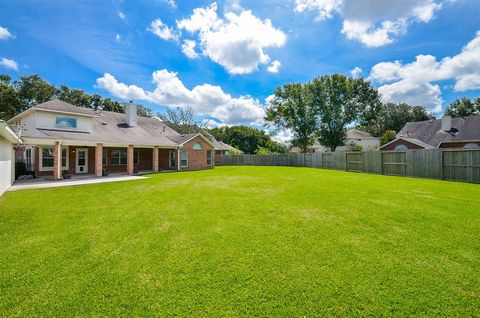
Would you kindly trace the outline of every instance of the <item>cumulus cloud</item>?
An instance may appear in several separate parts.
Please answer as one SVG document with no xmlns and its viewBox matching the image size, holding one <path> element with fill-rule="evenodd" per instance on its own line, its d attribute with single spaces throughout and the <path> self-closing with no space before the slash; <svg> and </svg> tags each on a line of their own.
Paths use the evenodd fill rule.
<svg viewBox="0 0 480 318">
<path fill-rule="evenodd" d="M 351 76 L 355 78 L 357 78 L 362 74 L 363 70 L 359 67 L 358 66 L 356 67 L 350 71 Z"/>
<path fill-rule="evenodd" d="M 119 10 L 118 15 L 120 19 L 125 20 L 126 19 L 126 15 L 122 12 L 120 11 Z"/>
<path fill-rule="evenodd" d="M 178 41 L 178 36 L 173 29 L 173 28 L 169 27 L 162 22 L 161 19 L 155 19 L 155 20 L 151 22 L 150 27 L 147 29 L 156 35 L 160 38 L 164 40 L 171 40 Z"/>
<path fill-rule="evenodd" d="M 12 38 L 14 37 L 7 28 L 3 27 L 0 26 L 0 40 L 6 40 L 10 38 Z"/>
<path fill-rule="evenodd" d="M 128 85 L 118 82 L 116 78 L 110 74 L 105 73 L 103 77 L 97 79 L 97 85 L 114 96 L 125 99 L 131 99 L 147 101 L 161 105 L 173 107 L 183 107 L 190 106 L 200 115 L 205 115 L 217 119 L 226 124 L 247 124 L 262 125 L 265 114 L 264 108 L 258 100 L 248 96 L 233 97 L 229 94 L 224 92 L 220 86 L 211 85 L 207 83 L 195 86 L 193 89 L 188 89 L 178 77 L 177 73 L 165 69 L 156 71 L 152 75 L 152 80 L 155 86 L 154 91 L 147 91 L 135 85 Z"/>
<path fill-rule="evenodd" d="M 16 61 L 2 57 L 0 61 L 0 66 L 17 71 L 18 71 L 18 65 Z"/>
<path fill-rule="evenodd" d="M 115 37 L 115 40 L 118 42 L 120 42 L 122 39 L 121 35 L 117 33 Z"/>
<path fill-rule="evenodd" d="M 287 37 L 283 31 L 274 27 L 269 19 L 262 20 L 253 15 L 250 10 L 237 9 L 239 13 L 231 12 L 226 12 L 223 20 L 217 15 L 217 3 L 213 3 L 207 7 L 194 9 L 193 14 L 188 18 L 177 21 L 177 28 L 198 36 L 199 47 L 204 55 L 209 57 L 213 61 L 221 65 L 231 74 L 245 74 L 250 73 L 256 70 L 260 64 L 266 64 L 270 62 L 270 57 L 264 50 L 273 47 L 281 47 L 285 44 Z"/>
<path fill-rule="evenodd" d="M 182 52 L 188 57 L 192 59 L 198 58 L 199 56 L 197 52 L 195 51 L 196 43 L 194 40 L 184 40 L 182 46 Z"/>
<path fill-rule="evenodd" d="M 268 72 L 273 73 L 278 73 L 280 69 L 281 65 L 281 62 L 277 60 L 274 60 L 267 69 Z"/>
<path fill-rule="evenodd" d="M 313 10 L 318 12 L 317 19 L 322 20 L 331 18 L 336 14 L 343 16 L 343 25 L 342 32 L 349 39 L 359 41 L 368 47 L 378 47 L 386 45 L 393 42 L 395 38 L 405 33 L 408 29 L 408 25 L 414 22 L 419 22 L 426 23 L 430 21 L 434 18 L 436 12 L 441 9 L 442 5 L 434 0 L 366 0 L 362 1 L 354 0 L 295 0 L 295 10 L 298 12 L 311 11 Z"/>
<path fill-rule="evenodd" d="M 378 63 L 371 70 L 369 79 L 384 85 L 379 87 L 379 91 L 385 101 L 401 102 L 424 105 L 433 111 L 440 112 L 442 103 L 440 87 L 435 82 L 447 80 L 452 80 L 455 82 L 454 91 L 461 92 L 469 90 L 480 89 L 480 30 L 474 39 L 465 46 L 460 53 L 451 57 L 446 57 L 438 61 L 436 57 L 431 55 L 418 55 L 414 61 L 410 63 L 404 64 L 399 61 Z"/>
</svg>

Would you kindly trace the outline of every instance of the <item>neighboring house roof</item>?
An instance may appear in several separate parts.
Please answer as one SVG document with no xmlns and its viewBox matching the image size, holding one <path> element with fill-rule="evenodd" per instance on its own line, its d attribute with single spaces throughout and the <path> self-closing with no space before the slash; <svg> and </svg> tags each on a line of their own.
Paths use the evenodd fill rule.
<svg viewBox="0 0 480 318">
<path fill-rule="evenodd" d="M 404 138 L 415 139 L 436 148 L 443 142 L 453 142 L 475 140 L 480 140 L 480 116 L 470 116 L 466 117 L 455 117 L 451 119 L 451 125 L 452 129 L 448 132 L 442 130 L 442 119 L 417 122 L 408 122 L 397 135 L 397 138 Z"/>
<path fill-rule="evenodd" d="M 22 141 L 15 131 L 10 127 L 9 127 L 5 121 L 1 120 L 0 121 L 0 135 L 12 143 L 22 143 Z"/>
<path fill-rule="evenodd" d="M 371 135 L 370 133 L 366 132 L 356 129 L 348 129 L 346 135 L 346 139 L 378 139 L 378 138 Z"/>
<path fill-rule="evenodd" d="M 381 146 L 379 149 L 382 149 L 387 146 L 399 140 L 404 140 L 411 143 L 415 144 L 425 149 L 432 149 L 436 147 L 434 147 L 425 143 L 420 140 L 414 138 L 400 137 L 401 138 L 397 138 Z"/>
<path fill-rule="evenodd" d="M 214 139 L 212 142 L 214 146 L 215 150 L 226 151 L 237 150 L 234 147 L 221 141 Z"/>
<path fill-rule="evenodd" d="M 131 127 L 126 124 L 126 114 L 107 111 L 96 111 L 76 106 L 57 100 L 53 100 L 48 102 L 34 106 L 28 111 L 42 110 L 53 111 L 59 113 L 68 113 L 91 117 L 92 128 L 90 132 L 82 132 L 53 129 L 44 129 L 40 128 L 26 129 L 22 130 L 22 138 L 27 138 L 42 140 L 61 140 L 91 142 L 98 142 L 108 144 L 124 144 L 171 147 L 176 147 L 181 146 L 195 137 L 199 136 L 207 141 L 213 148 L 213 144 L 201 134 L 195 134 L 181 135 L 157 118 L 150 118 L 138 116 L 136 126 Z M 24 116 L 25 112 L 10 120 L 12 123 Z"/>
</svg>

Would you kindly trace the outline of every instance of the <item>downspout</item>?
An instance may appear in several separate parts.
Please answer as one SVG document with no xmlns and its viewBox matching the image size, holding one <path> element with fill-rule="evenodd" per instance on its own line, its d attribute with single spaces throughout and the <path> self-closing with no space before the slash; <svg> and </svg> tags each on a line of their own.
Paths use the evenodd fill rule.
<svg viewBox="0 0 480 318">
<path fill-rule="evenodd" d="M 180 147 L 178 147 L 177 150 L 177 171 L 180 171 Z"/>
</svg>

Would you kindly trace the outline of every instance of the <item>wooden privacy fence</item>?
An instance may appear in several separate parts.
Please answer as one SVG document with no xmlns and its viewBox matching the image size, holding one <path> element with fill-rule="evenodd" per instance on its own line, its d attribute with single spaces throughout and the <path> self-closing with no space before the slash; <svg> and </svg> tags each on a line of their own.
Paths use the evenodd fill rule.
<svg viewBox="0 0 480 318">
<path fill-rule="evenodd" d="M 452 149 L 419 149 L 398 152 L 392 151 L 345 152 L 343 151 L 318 153 L 300 154 L 256 155 L 215 155 L 215 162 L 217 166 L 234 165 L 273 166 L 287 166 L 320 168 L 389 175 L 417 177 L 476 183 L 480 183 L 480 150 Z"/>
</svg>

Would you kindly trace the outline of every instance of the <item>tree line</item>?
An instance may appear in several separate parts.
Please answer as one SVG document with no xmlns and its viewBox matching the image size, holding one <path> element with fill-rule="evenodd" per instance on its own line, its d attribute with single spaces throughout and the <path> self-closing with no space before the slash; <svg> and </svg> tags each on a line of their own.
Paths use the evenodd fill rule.
<svg viewBox="0 0 480 318">
<path fill-rule="evenodd" d="M 122 103 L 108 98 L 104 98 L 98 94 L 89 94 L 80 89 L 72 89 L 65 85 L 55 86 L 43 79 L 37 74 L 22 76 L 14 82 L 9 75 L 4 74 L 0 74 L 0 119 L 7 120 L 35 105 L 41 103 L 54 99 L 58 99 L 77 106 L 94 109 L 102 109 L 106 111 L 120 112 L 124 112 L 124 107 Z M 137 105 L 139 115 L 149 117 L 153 116 L 152 110 L 142 105 Z"/>
<path fill-rule="evenodd" d="M 382 145 L 394 139 L 397 132 L 408 122 L 434 119 L 435 115 L 427 111 L 424 106 L 392 103 L 382 103 L 378 91 L 364 78 L 350 78 L 338 73 L 317 77 L 307 83 L 290 83 L 277 87 L 266 111 L 266 127 L 275 132 L 286 128 L 293 132 L 292 145 L 299 147 L 304 153 L 318 140 L 321 145 L 328 147 L 333 151 L 344 144 L 347 129 L 355 127 L 380 138 Z M 123 104 L 110 98 L 105 98 L 98 94 L 89 94 L 81 89 L 72 89 L 66 85 L 54 86 L 36 74 L 23 76 L 14 81 L 7 74 L 0 74 L 0 119 L 7 120 L 35 105 L 56 98 L 80 107 L 118 112 L 124 112 Z M 241 125 L 216 128 L 208 128 L 207 122 L 198 122 L 198 117 L 190 106 L 185 108 L 168 108 L 166 113 L 155 114 L 180 133 L 202 132 L 211 137 L 231 145 L 243 152 L 249 154 L 284 153 L 288 151 L 286 146 L 274 141 L 268 133 L 259 129 Z M 472 99 L 464 97 L 453 101 L 444 111 L 444 115 L 461 116 L 480 115 L 480 98 Z M 138 115 L 151 118 L 154 114 L 151 109 L 142 105 L 138 105 Z"/>
</svg>

